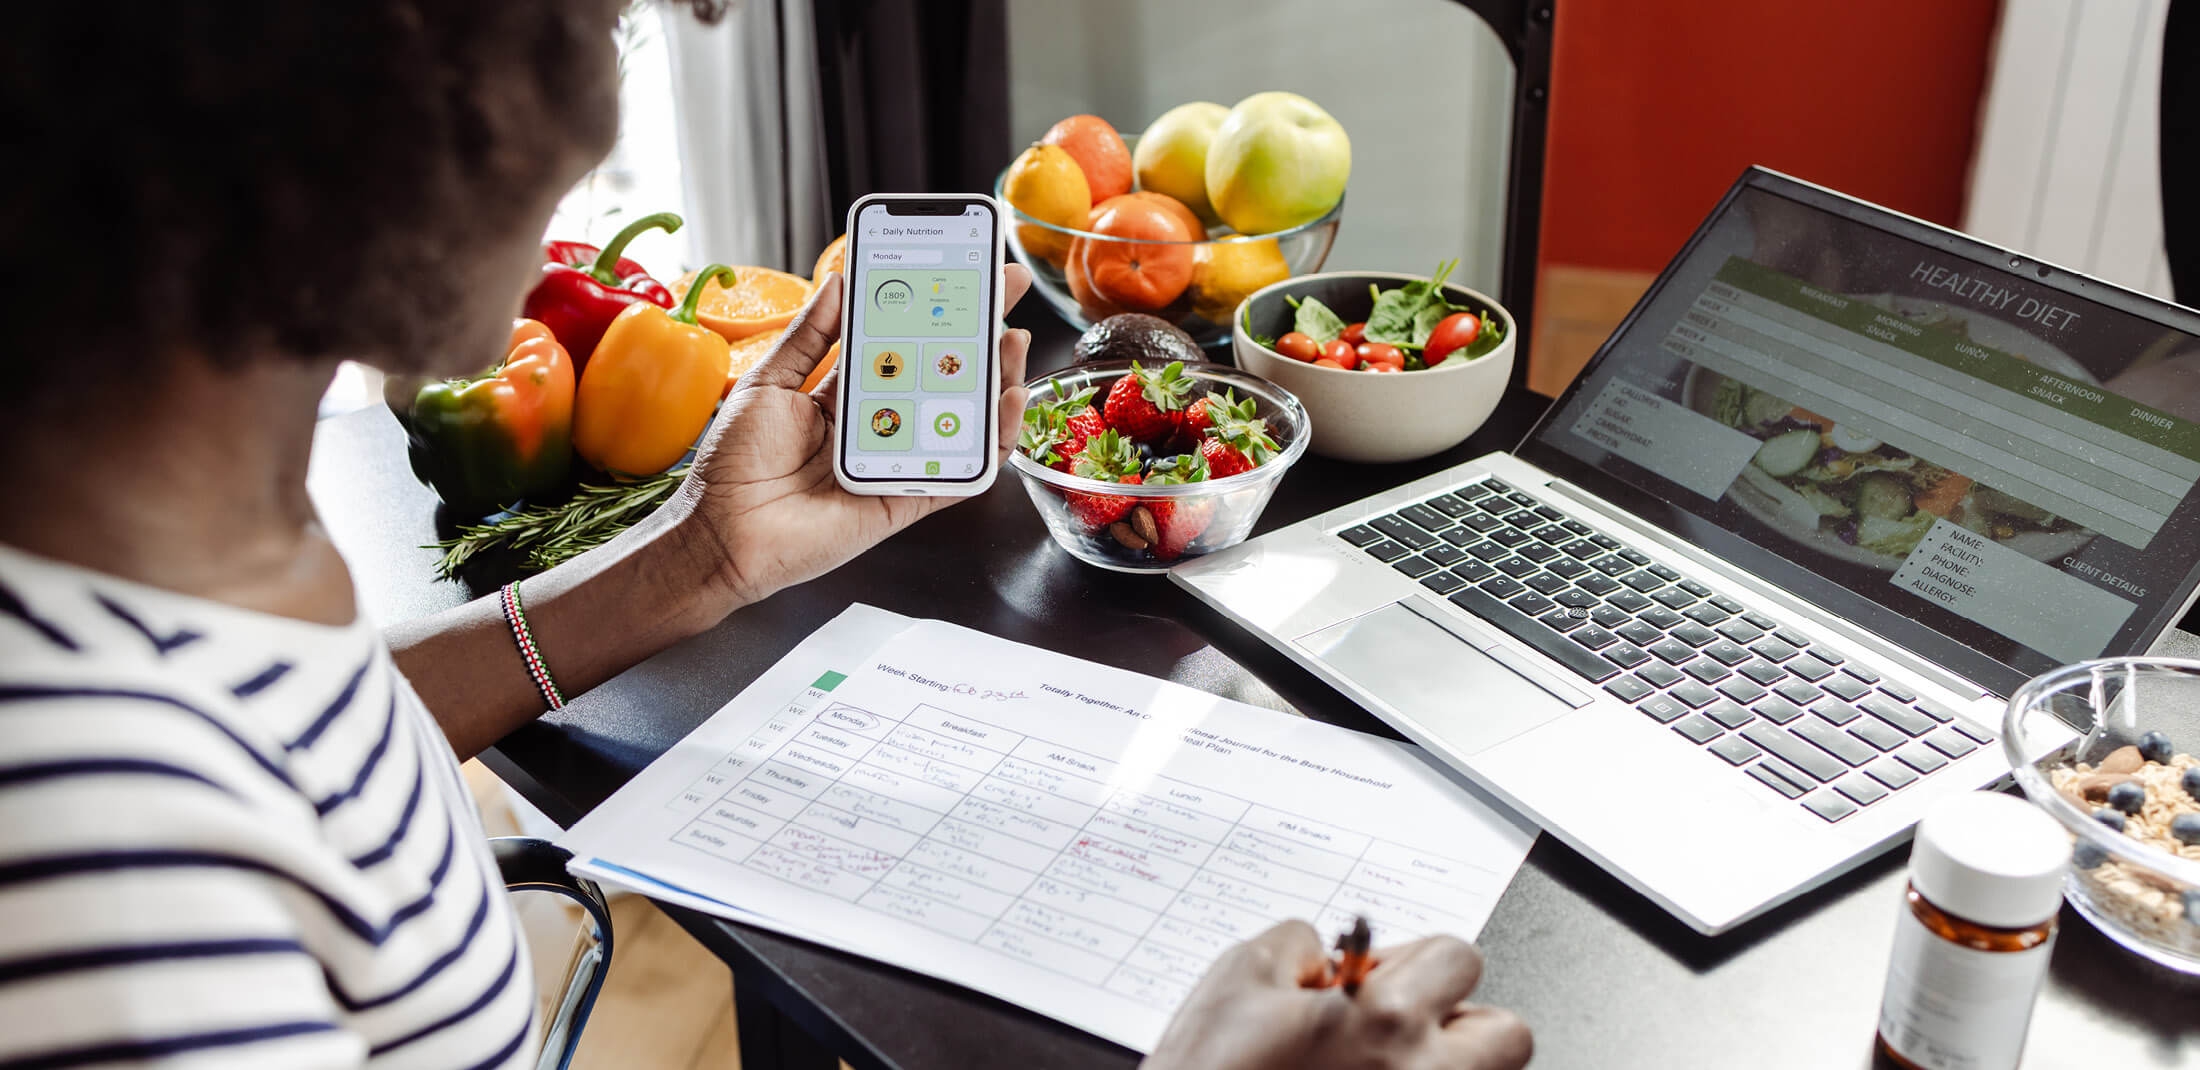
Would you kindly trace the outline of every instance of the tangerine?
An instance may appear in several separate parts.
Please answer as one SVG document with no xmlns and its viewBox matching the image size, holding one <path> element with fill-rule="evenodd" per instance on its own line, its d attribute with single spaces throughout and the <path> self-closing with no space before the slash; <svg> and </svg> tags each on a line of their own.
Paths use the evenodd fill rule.
<svg viewBox="0 0 2200 1070">
<path fill-rule="evenodd" d="M 1085 268 L 1085 249 L 1090 244 L 1086 238 L 1080 237 L 1072 240 L 1065 259 L 1064 272 L 1066 286 L 1088 320 L 1096 322 L 1126 311 L 1101 297 L 1094 290 Z"/>
<path fill-rule="evenodd" d="M 1075 158 L 1061 146 L 1041 144 L 1029 147 L 1014 161 L 1003 181 L 1003 195 L 1019 212 L 1053 226 L 1074 230 L 1084 226 L 1092 206 L 1091 192 L 1084 172 Z M 1017 234 L 1025 253 L 1061 266 L 1073 236 L 1032 224 L 1018 224 Z"/>
<path fill-rule="evenodd" d="M 1197 258 L 1192 233 L 1175 213 L 1152 199 L 1135 196 L 1122 196 L 1103 203 L 1095 209 L 1089 228 L 1097 235 L 1126 240 L 1079 239 L 1084 245 L 1082 266 L 1094 294 L 1105 302 L 1133 311 L 1154 312 L 1167 306 L 1188 289 Z"/>
<path fill-rule="evenodd" d="M 1205 225 L 1191 208 L 1183 202 L 1169 195 L 1149 190 L 1139 190 L 1129 196 L 1151 201 L 1168 210 L 1182 222 L 1193 240 L 1203 240 L 1207 237 Z"/>
<path fill-rule="evenodd" d="M 714 279 L 708 283 L 697 310 L 697 321 L 733 343 L 755 335 L 784 329 L 808 302 L 815 288 L 809 280 L 781 271 L 759 267 L 735 267 L 736 283 L 731 289 L 722 286 Z M 676 302 L 684 300 L 697 276 L 691 270 L 669 286 Z"/>
<path fill-rule="evenodd" d="M 1105 120 L 1095 115 L 1084 114 L 1070 117 L 1055 123 L 1040 140 L 1041 145 L 1062 147 L 1075 160 L 1086 178 L 1092 203 L 1097 204 L 1132 190 L 1134 172 L 1129 149 L 1116 129 Z"/>
</svg>

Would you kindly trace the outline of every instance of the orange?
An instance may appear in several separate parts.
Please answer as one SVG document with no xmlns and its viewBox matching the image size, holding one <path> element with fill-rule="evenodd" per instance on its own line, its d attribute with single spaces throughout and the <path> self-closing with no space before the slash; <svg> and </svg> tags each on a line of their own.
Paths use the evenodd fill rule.
<svg viewBox="0 0 2200 1070">
<path fill-rule="evenodd" d="M 1203 240 L 1207 237 L 1205 225 L 1191 208 L 1178 199 L 1158 192 L 1142 190 L 1128 195 L 1137 198 L 1150 200 L 1178 217 L 1194 240 Z"/>
<path fill-rule="evenodd" d="M 1084 226 L 1093 203 L 1085 175 L 1075 159 L 1060 146 L 1040 144 L 1029 147 L 1013 162 L 1003 182 L 1003 193 L 1010 204 L 1025 215 L 1059 227 L 1076 229 Z M 1027 254 L 1061 265 L 1072 236 L 1029 224 L 1020 224 L 1016 233 Z"/>
<path fill-rule="evenodd" d="M 834 367 L 840 354 L 841 343 L 836 340 L 829 349 L 826 355 L 807 377 L 801 387 L 802 391 L 807 392 L 814 390 Z"/>
<path fill-rule="evenodd" d="M 847 236 L 842 234 L 827 245 L 816 260 L 810 280 L 813 286 L 820 284 L 827 273 L 836 271 L 845 273 Z"/>
<path fill-rule="evenodd" d="M 1170 304 L 1188 289 L 1195 265 L 1195 247 L 1189 244 L 1153 244 L 1158 243 L 1189 243 L 1193 237 L 1181 219 L 1151 198 L 1124 196 L 1105 202 L 1095 209 L 1090 228 L 1097 234 L 1133 241 L 1080 240 L 1085 244 L 1083 266 L 1092 290 L 1100 299 L 1132 311 L 1154 312 Z"/>
<path fill-rule="evenodd" d="M 1087 319 L 1096 322 L 1126 311 L 1099 296 L 1094 290 L 1085 268 L 1085 253 L 1090 241 L 1081 237 L 1072 240 L 1064 265 L 1065 281 L 1068 289 Z"/>
<path fill-rule="evenodd" d="M 765 331 L 730 344 L 729 351 L 729 366 L 722 397 L 730 393 L 741 376 L 767 358 L 784 336 L 784 331 Z"/>
<path fill-rule="evenodd" d="M 1091 198 L 1095 204 L 1131 191 L 1133 182 L 1133 166 L 1129 150 L 1119 133 L 1105 119 L 1087 114 L 1069 117 L 1055 124 L 1041 139 L 1040 145 L 1060 146 L 1077 162 L 1087 181 Z"/>
<path fill-rule="evenodd" d="M 808 279 L 763 267 L 736 267 L 736 285 L 729 290 L 714 280 L 708 284 L 697 311 L 697 321 L 733 343 L 755 335 L 784 329 L 809 299 L 815 287 Z M 684 300 L 697 275 L 692 271 L 678 278 L 670 287 L 676 303 Z"/>
</svg>

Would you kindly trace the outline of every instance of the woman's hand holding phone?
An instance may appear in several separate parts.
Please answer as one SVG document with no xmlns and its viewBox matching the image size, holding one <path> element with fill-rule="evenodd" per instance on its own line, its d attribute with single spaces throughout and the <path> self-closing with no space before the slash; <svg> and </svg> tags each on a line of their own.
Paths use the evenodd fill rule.
<svg viewBox="0 0 2200 1070">
<path fill-rule="evenodd" d="M 958 500 L 944 497 L 856 495 L 842 488 L 834 473 L 836 406 L 847 357 L 809 393 L 800 386 L 841 336 L 844 280 L 837 272 L 824 280 L 776 350 L 739 381 L 710 428 L 674 504 L 688 511 L 680 520 L 689 552 L 717 555 L 718 595 L 730 599 L 726 612 L 829 571 L 919 519 Z M 999 461 L 1015 444 L 1022 417 L 1029 332 L 1012 328 L 1001 337 L 998 385 Z M 1011 264 L 1004 269 L 1003 315 L 1028 291 L 1031 277 L 1022 266 Z"/>
</svg>

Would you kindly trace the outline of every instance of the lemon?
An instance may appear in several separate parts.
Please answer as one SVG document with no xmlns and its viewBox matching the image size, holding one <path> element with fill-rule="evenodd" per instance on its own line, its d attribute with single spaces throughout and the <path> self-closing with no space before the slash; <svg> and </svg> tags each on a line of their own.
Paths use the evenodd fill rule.
<svg viewBox="0 0 2200 1070">
<path fill-rule="evenodd" d="M 1086 224 L 1092 205 L 1091 190 L 1083 171 L 1068 152 L 1057 145 L 1034 145 L 1024 151 L 1011 166 L 1003 184 L 1003 193 L 1010 204 L 1024 215 L 1058 227 L 1081 230 Z M 1060 266 L 1073 236 L 1024 222 L 1016 230 L 1025 252 Z"/>
<path fill-rule="evenodd" d="M 1289 277 L 1290 270 L 1276 240 L 1271 238 L 1235 241 L 1217 241 L 1204 246 L 1194 269 L 1190 286 L 1195 314 L 1215 323 L 1228 323 L 1238 305 L 1255 291 Z"/>
</svg>

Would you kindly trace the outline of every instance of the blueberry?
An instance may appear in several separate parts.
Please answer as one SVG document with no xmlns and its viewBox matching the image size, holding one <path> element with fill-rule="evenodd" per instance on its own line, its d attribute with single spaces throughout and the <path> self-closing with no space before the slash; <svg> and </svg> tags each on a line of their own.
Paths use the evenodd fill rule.
<svg viewBox="0 0 2200 1070">
<path fill-rule="evenodd" d="M 2082 841 L 2076 844 L 2073 856 L 2073 862 L 2080 870 L 2092 870 L 2107 860 L 2107 852 L 2101 848 L 2090 843 Z"/>
<path fill-rule="evenodd" d="M 2142 757 L 2151 762 L 2166 763 L 2174 756 L 2174 749 L 2168 736 L 2161 731 L 2149 731 L 2141 736 L 2137 743 L 2137 747 Z"/>
<path fill-rule="evenodd" d="M 2124 813 L 2115 809 L 2103 807 L 2097 809 L 2090 815 L 2094 820 L 2111 829 L 2120 833 L 2125 831 L 2126 821 Z"/>
<path fill-rule="evenodd" d="M 2135 781 L 2127 780 L 2116 784 L 2109 789 L 2106 796 L 2108 805 L 2127 814 L 2136 814 L 2145 804 L 2147 797 L 2144 787 Z"/>
<path fill-rule="evenodd" d="M 2200 764 L 2186 768 L 2182 776 L 2182 786 L 2187 795 L 2200 801 Z"/>
<path fill-rule="evenodd" d="M 2176 816 L 2170 824 L 2170 834 L 2180 842 L 2187 845 L 2200 844 L 2200 813 L 2187 813 Z"/>
</svg>

